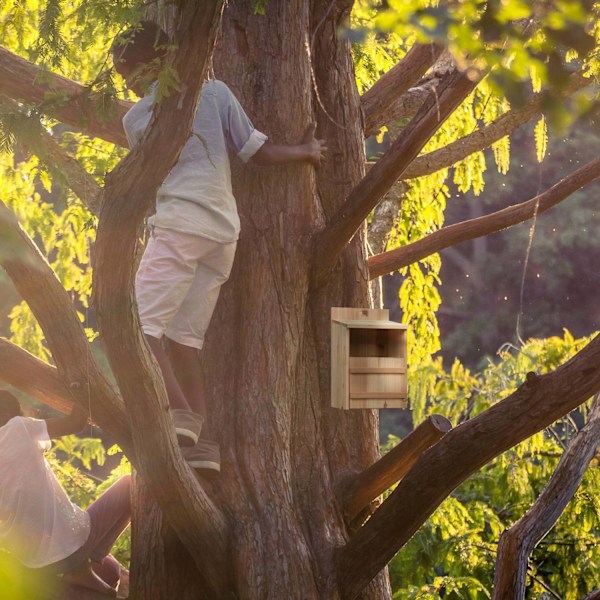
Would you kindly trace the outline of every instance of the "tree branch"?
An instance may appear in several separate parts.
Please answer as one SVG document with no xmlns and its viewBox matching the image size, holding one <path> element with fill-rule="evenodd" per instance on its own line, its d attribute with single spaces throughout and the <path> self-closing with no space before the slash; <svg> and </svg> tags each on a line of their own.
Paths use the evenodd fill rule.
<svg viewBox="0 0 600 600">
<path fill-rule="evenodd" d="M 399 212 L 406 193 L 409 187 L 405 182 L 400 182 L 393 185 L 376 206 L 367 227 L 367 239 L 372 253 L 377 254 L 385 251 L 389 235 L 398 219 Z M 366 162 L 366 168 L 367 172 L 372 168 L 375 162 Z"/>
<path fill-rule="evenodd" d="M 557 600 L 564 600 L 541 578 L 532 573 L 531 578 L 544 588 L 549 595 Z"/>
<path fill-rule="evenodd" d="M 586 598 L 582 599 L 584 600 L 600 600 L 600 589 L 599 589 L 584 597 Z"/>
<path fill-rule="evenodd" d="M 36 117 L 29 117 L 21 110 L 16 102 L 4 96 L 0 96 L 0 108 L 5 113 L 17 115 L 28 120 L 33 132 L 24 139 L 19 139 L 28 149 L 38 156 L 41 161 L 51 170 L 58 169 L 65 179 L 68 185 L 92 213 L 97 215 L 99 211 L 99 202 L 101 187 L 96 181 L 81 165 L 76 159 L 68 154 L 53 137 L 49 134 Z"/>
<path fill-rule="evenodd" d="M 538 205 L 537 214 L 545 212 L 568 197 L 576 191 L 600 177 L 600 159 L 597 158 L 564 178 L 548 190 L 527 201 L 487 215 L 445 227 L 405 246 L 369 258 L 368 263 L 371 279 L 378 277 L 404 267 L 445 248 L 501 230 L 529 219 L 536 213 L 536 205 Z"/>
<path fill-rule="evenodd" d="M 57 367 L 58 376 L 69 390 L 69 396 L 84 409 L 91 405 L 94 418 L 102 428 L 109 432 L 124 450 L 132 452 L 129 431 L 123 404 L 106 379 L 92 352 L 84 330 L 68 294 L 37 247 L 20 226 L 11 210 L 0 201 L 0 237 L 1 243 L 0 264 L 6 271 L 21 296 L 28 304 L 40 324 Z"/>
<path fill-rule="evenodd" d="M 444 78 L 435 96 L 429 99 L 384 155 L 352 191 L 345 202 L 332 218 L 324 231 L 318 236 L 316 246 L 316 284 L 320 283 L 334 266 L 340 253 L 381 198 L 400 176 L 430 138 L 440 127 L 448 117 L 476 86 L 477 82 L 472 81 L 463 73 L 453 72 Z"/>
<path fill-rule="evenodd" d="M 398 481 L 407 473 L 422 453 L 444 436 L 452 427 L 450 422 L 444 417 L 440 415 L 431 415 L 395 447 L 379 460 L 357 476 L 353 477 L 343 488 L 342 501 L 345 515 L 348 521 L 356 517 L 363 508 Z"/>
<path fill-rule="evenodd" d="M 526 382 L 511 395 L 477 416 L 448 432 L 441 440 L 422 455 L 388 498 L 369 520 L 338 553 L 338 580 L 341 597 L 345 600 L 355 599 L 369 582 L 410 538 L 449 494 L 468 477 L 501 453 L 546 427 L 584 402 L 600 390 L 600 336 L 596 338 L 570 360 L 552 372 L 539 376 L 529 372 Z"/>
<path fill-rule="evenodd" d="M 368 90 L 361 96 L 361 108 L 363 113 L 365 137 L 376 134 L 382 126 L 390 121 L 389 109 L 392 104 L 409 90 L 426 72 L 435 62 L 443 50 L 442 46 L 435 44 L 420 44 L 416 43 L 400 62 L 387 72 Z"/>
<path fill-rule="evenodd" d="M 436 76 L 423 78 L 416 86 L 409 89 L 390 106 L 390 110 L 386 116 L 387 125 L 390 125 L 411 119 L 415 116 L 426 100 L 435 94 L 436 89 L 444 75 L 449 72 L 448 71 Z"/>
<path fill-rule="evenodd" d="M 498 547 L 493 593 L 493 600 L 501 600 L 509 597 L 515 600 L 522 600 L 525 596 L 528 561 L 529 556 L 533 549 L 554 525 L 574 495 L 600 442 L 600 394 L 596 394 L 587 423 L 570 442 L 552 476 L 539 497 L 523 517 L 501 535 Z"/>
<path fill-rule="evenodd" d="M 69 390 L 60 376 L 56 368 L 48 364 L 22 349 L 5 338 L 0 338 L 0 379 L 26 393 L 35 399 L 58 411 L 69 414 L 73 404 Z"/>
<path fill-rule="evenodd" d="M 172 94 L 157 105 L 149 126 L 141 141 L 107 178 L 94 256 L 94 298 L 101 332 L 105 340 L 108 358 L 135 425 L 131 430 L 137 453 L 145 459 L 139 462 L 140 473 L 171 526 L 193 557 L 200 576 L 214 597 L 223 597 L 227 588 L 226 556 L 227 524 L 223 515 L 212 502 L 182 459 L 169 411 L 165 389 L 156 363 L 142 335 L 133 296 L 134 259 L 137 229 L 157 191 L 173 165 L 189 135 L 210 53 L 213 47 L 224 0 L 207 0 L 201 3 L 183 3 L 175 39 L 178 47 L 171 65 L 179 73 L 181 92 Z"/>
<path fill-rule="evenodd" d="M 0 93 L 20 102 L 36 107 L 41 112 L 47 114 L 60 121 L 82 130 L 91 135 L 127 148 L 127 142 L 122 126 L 121 119 L 130 107 L 132 103 L 116 99 L 113 109 L 104 119 L 98 116 L 98 107 L 105 106 L 106 98 L 71 80 L 43 69 L 0 46 Z"/>
<path fill-rule="evenodd" d="M 520 127 L 542 112 L 545 93 L 537 93 L 521 108 L 510 110 L 488 125 L 440 149 L 418 157 L 408 166 L 402 176 L 404 180 L 425 176 L 447 167 L 451 166 L 476 152 L 483 150 Z M 564 98 L 568 97 L 593 82 L 591 78 L 585 77 L 581 71 L 572 75 L 568 83 L 558 96 Z"/>
</svg>

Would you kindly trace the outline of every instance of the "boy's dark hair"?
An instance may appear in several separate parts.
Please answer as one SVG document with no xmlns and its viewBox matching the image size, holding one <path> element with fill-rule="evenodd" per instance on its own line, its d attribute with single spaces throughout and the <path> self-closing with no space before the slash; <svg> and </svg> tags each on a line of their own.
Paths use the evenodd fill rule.
<svg viewBox="0 0 600 600">
<path fill-rule="evenodd" d="M 19 402 L 16 397 L 6 390 L 0 390 L 0 426 L 2 426 L 14 417 L 21 416 L 21 408 Z"/>
<path fill-rule="evenodd" d="M 145 20 L 130 28 L 116 37 L 111 47 L 111 51 L 116 58 L 133 68 L 141 64 L 147 64 L 158 58 L 162 59 L 167 53 L 170 40 L 168 35 L 154 22 Z"/>
</svg>

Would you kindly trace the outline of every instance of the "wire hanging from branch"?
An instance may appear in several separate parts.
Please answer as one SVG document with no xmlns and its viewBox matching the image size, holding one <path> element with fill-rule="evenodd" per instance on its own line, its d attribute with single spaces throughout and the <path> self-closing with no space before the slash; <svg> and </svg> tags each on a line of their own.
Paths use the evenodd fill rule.
<svg viewBox="0 0 600 600">
<path fill-rule="evenodd" d="M 529 231 L 528 243 L 525 256 L 521 280 L 519 300 L 519 310 L 517 315 L 516 328 L 516 337 L 521 346 L 525 345 L 522 335 L 522 320 L 524 312 L 524 295 L 526 275 L 532 247 L 534 238 L 538 214 L 542 181 L 542 164 L 538 163 L 538 186 L 536 194 L 536 201 L 531 225 Z"/>
</svg>

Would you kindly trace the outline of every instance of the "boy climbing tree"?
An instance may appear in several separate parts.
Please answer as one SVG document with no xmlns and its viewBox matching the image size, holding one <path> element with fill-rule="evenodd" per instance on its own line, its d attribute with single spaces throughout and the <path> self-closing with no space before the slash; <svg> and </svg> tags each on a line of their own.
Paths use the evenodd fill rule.
<svg viewBox="0 0 600 600">
<path fill-rule="evenodd" d="M 271 144 L 264 134 L 255 129 L 234 95 L 223 82 L 212 80 L 203 84 L 191 134 L 177 162 L 157 192 L 156 213 L 149 221 L 150 237 L 136 277 L 136 296 L 142 329 L 163 375 L 178 437 L 185 459 L 193 468 L 220 471 L 219 447 L 215 442 L 199 438 L 206 413 L 206 400 L 198 355 L 222 286 L 227 280 L 233 264 L 240 223 L 232 191 L 229 153 L 235 153 L 243 162 L 254 161 L 263 164 L 302 162 L 318 165 L 326 148 L 325 141 L 314 138 L 315 126 L 309 127 L 301 144 L 289 146 Z M 158 85 L 158 79 L 169 44 L 169 37 L 152 21 L 144 21 L 117 38 L 112 47 L 115 69 L 141 99 L 124 117 L 123 124 L 131 148 L 140 140 L 150 122 Z"/>
<path fill-rule="evenodd" d="M 42 420 L 24 417 L 17 399 L 9 392 L 0 390 L 0 545 L 34 573 L 39 572 L 50 575 L 61 575 L 67 585 L 93 590 L 98 593 L 115 597 L 123 568 L 109 553 L 113 545 L 130 521 L 130 475 L 121 478 L 84 511 L 70 501 L 44 456 L 44 452 L 50 448 L 52 439 L 80 432 L 87 422 L 87 414 L 75 405 L 69 416 Z"/>
</svg>

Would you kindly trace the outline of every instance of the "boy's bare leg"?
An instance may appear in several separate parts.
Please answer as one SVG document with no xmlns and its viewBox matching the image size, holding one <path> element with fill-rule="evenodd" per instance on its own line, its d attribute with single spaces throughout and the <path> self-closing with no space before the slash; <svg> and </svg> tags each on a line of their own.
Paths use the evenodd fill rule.
<svg viewBox="0 0 600 600">
<path fill-rule="evenodd" d="M 187 401 L 186 396 L 179 383 L 168 355 L 159 339 L 149 335 L 145 334 L 146 339 L 160 367 L 165 385 L 169 401 L 171 408 L 176 409 L 194 410 Z"/>
<path fill-rule="evenodd" d="M 197 348 L 186 346 L 172 340 L 165 336 L 169 355 L 173 369 L 184 395 L 192 410 L 204 418 L 206 417 L 206 399 L 204 382 Z"/>
</svg>

